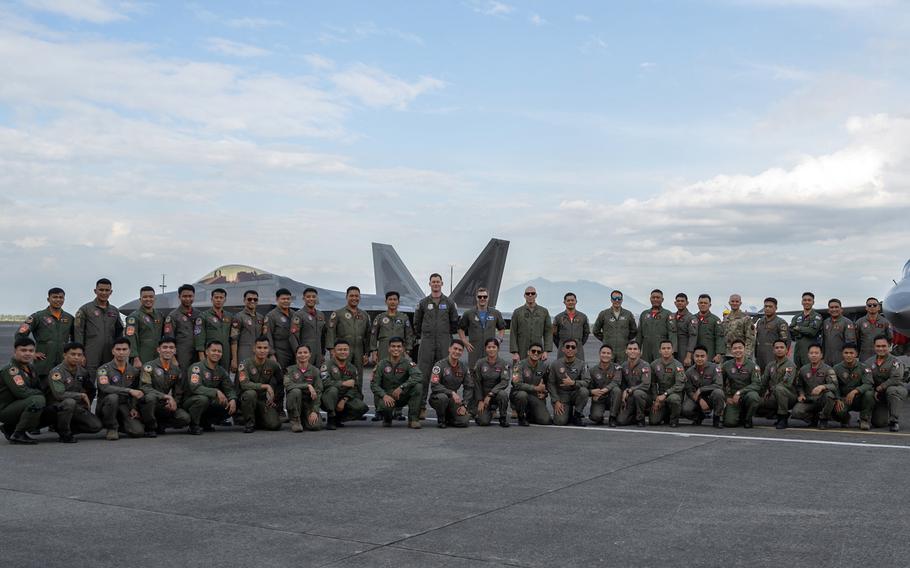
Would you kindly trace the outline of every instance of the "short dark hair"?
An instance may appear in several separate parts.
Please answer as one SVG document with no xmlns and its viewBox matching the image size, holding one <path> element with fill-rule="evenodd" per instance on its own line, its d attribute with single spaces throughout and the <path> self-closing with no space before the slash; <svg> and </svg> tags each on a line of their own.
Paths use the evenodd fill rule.
<svg viewBox="0 0 910 568">
<path fill-rule="evenodd" d="M 620 294 L 618 295 L 623 296 L 623 292 L 620 290 L 613 289 L 610 293 L 611 296 L 615 294 Z"/>
<path fill-rule="evenodd" d="M 227 291 L 223 288 L 216 288 L 210 292 L 210 297 L 213 297 L 216 293 L 220 293 L 225 295 L 226 297 L 227 295 Z"/>
<path fill-rule="evenodd" d="M 707 348 L 703 345 L 696 345 L 693 350 L 693 354 L 697 351 L 702 351 L 706 353 L 707 355 Z"/>
<path fill-rule="evenodd" d="M 223 348 L 224 346 L 222 342 L 220 340 L 216 339 L 210 339 L 212 340 L 208 340 L 205 344 L 205 348 L 206 350 L 213 345 L 217 345 Z"/>
<path fill-rule="evenodd" d="M 124 344 L 129 346 L 130 344 L 129 339 L 123 336 L 122 336 L 115 338 L 112 344 L 112 347 L 116 347 L 116 346 Z"/>
<path fill-rule="evenodd" d="M 70 351 L 75 349 L 79 349 L 84 351 L 84 345 L 79 342 L 74 341 L 66 343 L 63 347 L 63 353 L 66 353 Z"/>
<path fill-rule="evenodd" d="M 541 343 L 535 341 L 529 344 L 529 350 L 534 347 L 537 347 L 543 350 L 543 347 Z"/>
<path fill-rule="evenodd" d="M 190 291 L 194 293 L 195 295 L 195 288 L 193 285 L 189 284 L 182 284 L 178 289 L 178 296 L 181 294 L 185 291 Z"/>
<path fill-rule="evenodd" d="M 778 305 L 778 301 L 776 298 L 772 297 L 768 297 L 763 300 L 763 303 L 772 303 L 776 306 Z"/>
<path fill-rule="evenodd" d="M 261 342 L 270 343 L 269 338 L 264 335 L 260 335 L 255 339 L 254 343 L 259 343 Z"/>
<path fill-rule="evenodd" d="M 613 351 L 612 347 L 608 344 L 603 344 L 599 350 L 600 351 L 602 351 L 604 348 L 609 349 L 610 349 L 611 353 Z"/>
<path fill-rule="evenodd" d="M 352 291 L 357 290 L 355 291 L 359 292 L 361 291 L 359 287 L 352 285 L 353 286 L 349 286 L 346 290 L 346 295 L 347 295 Z"/>
<path fill-rule="evenodd" d="M 786 346 L 788 346 L 788 342 L 787 341 L 783 339 L 778 338 L 772 342 L 772 346 L 778 344 L 776 343 L 781 343 L 785 345 Z"/>
<path fill-rule="evenodd" d="M 350 347 L 350 343 L 346 340 L 344 339 L 337 339 L 334 343 L 333 348 L 342 345 L 346 345 Z"/>
<path fill-rule="evenodd" d="M 710 302 L 712 302 L 712 299 L 710 295 L 706 293 L 703 293 L 698 296 L 698 300 L 705 299 L 706 299 Z"/>
<path fill-rule="evenodd" d="M 830 300 L 829 298 L 828 304 L 830 307 L 830 304 L 835 303 L 839 306 L 842 306 L 842 301 L 836 298 L 831 298 Z"/>
<path fill-rule="evenodd" d="M 17 337 L 14 342 L 14 349 L 16 348 L 28 346 L 35 346 L 36 342 L 32 338 L 28 337 Z"/>
<path fill-rule="evenodd" d="M 814 301 L 815 297 L 815 294 L 812 292 L 807 291 L 802 293 L 801 298 L 806 296 L 810 296 Z"/>
<path fill-rule="evenodd" d="M 437 273 L 433 272 L 435 273 L 430 274 L 429 278 L 430 280 L 435 277 L 437 277 L 441 279 L 442 280 L 443 278 L 441 274 Z"/>
<path fill-rule="evenodd" d="M 248 295 L 255 295 L 258 299 L 259 294 L 258 291 L 254 290 L 246 290 L 243 295 L 244 300 L 246 299 Z"/>
<path fill-rule="evenodd" d="M 868 300 L 873 300 L 878 303 L 880 301 L 876 298 L 874 297 L 871 297 L 867 298 L 866 302 L 870 301 Z"/>
<path fill-rule="evenodd" d="M 737 344 L 740 344 L 744 346 L 745 348 L 745 342 L 741 339 L 738 338 L 731 341 L 731 347 Z"/>
<path fill-rule="evenodd" d="M 661 346 L 661 347 L 665 344 L 670 344 L 672 347 L 673 343 L 670 339 L 663 339 L 662 341 L 661 339 L 659 346 Z"/>
<path fill-rule="evenodd" d="M 630 346 L 634 345 L 640 349 L 640 344 L 637 340 L 633 339 L 628 342 L 626 346 L 627 348 Z"/>
<path fill-rule="evenodd" d="M 166 343 L 171 343 L 175 345 L 176 345 L 176 338 L 172 336 L 164 336 L 160 338 L 158 342 L 158 346 L 160 346 Z"/>
<path fill-rule="evenodd" d="M 873 344 L 877 342 L 879 340 L 883 340 L 887 342 L 890 346 L 891 341 L 883 334 L 879 334 L 873 339 Z"/>
<path fill-rule="evenodd" d="M 400 296 L 399 292 L 395 291 L 387 291 L 385 294 L 385 299 L 389 299 L 390 297 L 394 296 L 400 300 Z"/>
<path fill-rule="evenodd" d="M 101 278 L 96 281 L 96 287 L 103 284 L 112 286 L 112 282 L 107 278 Z"/>
<path fill-rule="evenodd" d="M 497 349 L 500 345 L 500 343 L 498 339 L 494 337 L 490 337 L 492 338 L 489 338 L 485 341 L 484 346 L 485 347 L 491 343 L 494 343 L 497 347 Z"/>
<path fill-rule="evenodd" d="M 842 351 L 849 349 L 852 349 L 858 351 L 858 347 L 855 343 L 849 342 L 850 343 L 845 343 L 842 348 Z"/>
<path fill-rule="evenodd" d="M 155 293 L 155 289 L 153 287 L 149 286 L 142 286 L 139 291 L 140 295 L 145 292 L 150 292 Z"/>
<path fill-rule="evenodd" d="M 577 295 L 573 292 L 568 292 L 564 294 L 564 301 L 570 296 L 571 296 L 577 300 Z"/>
<path fill-rule="evenodd" d="M 653 289 L 650 294 L 660 293 L 663 297 L 664 294 L 662 290 L 658 289 Z"/>
<path fill-rule="evenodd" d="M 450 348 L 453 345 L 458 345 L 462 347 L 463 349 L 467 347 L 466 346 L 465 344 L 462 340 L 458 339 L 453 339 L 450 344 Z"/>
<path fill-rule="evenodd" d="M 304 343 L 300 344 L 299 344 L 295 351 L 295 353 L 301 349 L 301 348 L 305 348 L 309 351 L 311 352 L 311 350 L 308 344 Z"/>
<path fill-rule="evenodd" d="M 812 349 L 815 348 L 819 349 L 820 351 L 824 351 L 823 350 L 822 346 L 818 343 L 813 343 L 809 345 L 807 349 L 807 352 Z"/>
<path fill-rule="evenodd" d="M 389 339 L 388 344 L 390 345 L 393 343 L 399 343 L 404 344 L 404 339 L 399 336 L 394 336 Z"/>
<path fill-rule="evenodd" d="M 65 294 L 65 292 L 62 288 L 58 287 L 53 287 L 48 290 L 47 294 L 48 296 L 56 294 Z"/>
<path fill-rule="evenodd" d="M 304 289 L 303 293 L 304 295 L 311 292 L 318 295 L 318 291 L 314 288 L 312 287 L 308 287 Z"/>
<path fill-rule="evenodd" d="M 675 297 L 675 299 L 679 299 L 682 298 L 686 300 L 688 300 L 688 297 L 686 293 L 683 292 L 679 292 Z"/>
<path fill-rule="evenodd" d="M 284 295 L 287 295 L 292 296 L 292 293 L 286 288 L 281 288 L 276 291 L 275 295 L 276 299 Z"/>
</svg>

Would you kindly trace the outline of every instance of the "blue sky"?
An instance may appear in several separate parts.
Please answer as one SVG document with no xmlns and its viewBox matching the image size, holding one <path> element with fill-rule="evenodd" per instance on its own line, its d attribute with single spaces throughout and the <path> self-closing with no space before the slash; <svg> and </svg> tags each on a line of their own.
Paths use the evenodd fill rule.
<svg viewBox="0 0 910 568">
<path fill-rule="evenodd" d="M 6 266 L 30 266 L 26 277 L 0 300 L 0 312 L 23 312 L 43 303 L 45 288 L 60 284 L 70 291 L 70 307 L 87 300 L 95 277 L 108 274 L 115 282 L 114 302 L 128 302 L 140 286 L 167 272 L 172 289 L 222 264 L 241 262 L 328 287 L 373 286 L 369 241 L 393 243 L 421 283 L 430 271 L 464 270 L 491 235 L 512 240 L 504 287 L 539 276 L 557 280 L 591 279 L 643 299 L 652 287 L 724 296 L 740 291 L 749 305 L 776 294 L 784 306 L 796 307 L 803 288 L 853 303 L 884 292 L 906 259 L 910 132 L 908 109 L 910 10 L 903 2 L 883 0 L 734 0 L 602 2 L 194 2 L 125 2 L 98 0 L 21 0 L 0 7 L 0 258 Z"/>
</svg>

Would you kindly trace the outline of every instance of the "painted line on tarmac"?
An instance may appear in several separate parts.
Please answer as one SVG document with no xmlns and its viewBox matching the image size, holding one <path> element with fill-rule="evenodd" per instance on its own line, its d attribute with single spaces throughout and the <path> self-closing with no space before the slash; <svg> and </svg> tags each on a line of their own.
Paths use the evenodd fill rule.
<svg viewBox="0 0 910 568">
<path fill-rule="evenodd" d="M 641 429 L 614 428 L 608 429 L 573 426 L 540 425 L 535 427 L 562 429 L 572 429 L 586 431 L 598 431 L 606 433 L 621 432 L 628 433 L 672 436 L 686 438 L 709 438 L 733 440 L 758 441 L 839 446 L 889 449 L 910 450 L 910 446 L 901 445 L 854 442 L 831 441 L 827 440 L 779 438 L 772 437 L 729 435 L 697 433 L 675 432 Z"/>
</svg>

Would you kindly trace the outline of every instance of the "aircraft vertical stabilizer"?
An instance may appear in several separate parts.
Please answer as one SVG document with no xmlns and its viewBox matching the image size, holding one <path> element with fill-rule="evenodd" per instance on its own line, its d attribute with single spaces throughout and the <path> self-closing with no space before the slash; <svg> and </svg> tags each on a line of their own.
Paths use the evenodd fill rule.
<svg viewBox="0 0 910 568">
<path fill-rule="evenodd" d="M 408 297 L 417 300 L 422 299 L 425 295 L 395 250 L 393 246 L 373 242 L 372 246 L 376 294 L 382 297 L 388 291 L 397 291 L 403 297 Z"/>
<path fill-rule="evenodd" d="M 490 299 L 490 305 L 495 306 L 497 301 L 509 247 L 509 241 L 493 238 L 486 246 L 452 291 L 451 297 L 460 308 L 467 309 L 475 304 L 475 292 L 478 287 L 485 287 L 489 291 Z"/>
</svg>

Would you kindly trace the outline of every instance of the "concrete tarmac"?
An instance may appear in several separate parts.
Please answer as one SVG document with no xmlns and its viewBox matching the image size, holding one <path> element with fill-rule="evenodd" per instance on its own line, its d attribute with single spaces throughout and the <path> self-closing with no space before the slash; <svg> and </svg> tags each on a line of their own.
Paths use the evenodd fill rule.
<svg viewBox="0 0 910 568">
<path fill-rule="evenodd" d="M 36 448 L 0 444 L 0 566 L 315 566 L 355 567 L 594 566 L 825 566 L 853 564 L 902 567 L 910 564 L 907 470 L 910 465 L 910 434 L 881 431 L 774 429 L 764 420 L 753 430 L 684 426 L 679 428 L 533 427 L 440 429 L 429 419 L 418 432 L 397 421 L 389 429 L 368 421 L 350 423 L 339 431 L 293 434 L 285 424 L 282 431 L 247 434 L 232 426 L 196 437 L 176 432 L 154 439 L 105 441 L 103 435 L 81 436 L 78 445 L 57 444 L 55 434 L 43 433 Z"/>
</svg>

